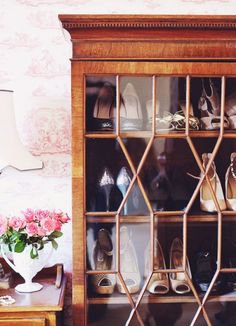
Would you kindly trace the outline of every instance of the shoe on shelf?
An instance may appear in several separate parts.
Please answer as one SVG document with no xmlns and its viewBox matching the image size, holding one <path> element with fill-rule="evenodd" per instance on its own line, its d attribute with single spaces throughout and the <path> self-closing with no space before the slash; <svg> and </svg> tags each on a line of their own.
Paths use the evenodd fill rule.
<svg viewBox="0 0 236 326">
<path fill-rule="evenodd" d="M 202 109 L 203 113 L 205 113 L 204 116 L 220 116 L 220 98 L 217 90 L 211 78 L 202 78 L 202 97 L 205 98 L 205 103 L 203 104 L 204 106 Z"/>
<path fill-rule="evenodd" d="M 177 238 L 175 238 L 172 243 L 171 245 L 170 252 L 170 269 L 182 269 L 183 267 L 183 245 L 181 239 Z M 172 290 L 178 294 L 184 294 L 190 292 L 190 287 L 188 283 L 184 272 L 181 272 L 177 273 L 170 273 L 170 282 Z M 187 257 L 186 270 L 186 272 L 190 278 L 192 278 L 191 273 L 189 262 Z"/>
<path fill-rule="evenodd" d="M 99 229 L 98 234 L 93 250 L 93 257 L 92 255 L 93 260 L 92 265 L 94 270 L 100 271 L 107 270 L 111 270 L 113 266 L 113 246 L 112 241 L 108 232 L 106 229 Z M 113 294 L 114 290 L 116 279 L 114 274 L 95 274 L 91 276 L 92 285 L 95 292 L 99 294 Z"/>
<path fill-rule="evenodd" d="M 227 170 L 225 177 L 225 193 L 227 208 L 230 210 L 236 211 L 236 152 L 233 152 L 231 155 L 231 161 L 230 165 Z"/>
<path fill-rule="evenodd" d="M 225 210 L 226 208 L 226 204 L 220 180 L 216 172 L 216 167 L 214 161 L 213 161 L 210 168 L 208 172 L 208 176 L 217 199 L 219 206 L 221 210 Z M 200 188 L 200 208 L 202 211 L 211 212 L 216 212 L 217 210 L 211 194 L 210 188 L 206 180 L 207 179 L 204 179 Z M 205 171 L 212 154 L 210 153 L 203 153 L 202 156 L 203 166 Z"/>
<path fill-rule="evenodd" d="M 114 186 L 114 179 L 112 175 L 107 167 L 105 167 L 103 171 L 103 173 L 98 183 L 99 188 L 100 190 L 103 194 L 105 198 L 106 207 L 106 211 L 109 211 L 110 209 L 110 195 L 112 190 Z"/>
<path fill-rule="evenodd" d="M 202 292 L 206 292 L 208 289 L 212 279 L 215 273 L 216 268 L 212 255 L 210 251 L 201 251 L 197 254 L 196 263 L 196 271 L 194 275 L 194 278 L 195 282 L 199 288 Z M 218 283 L 215 283 L 212 290 L 214 292 L 216 292 L 219 285 Z"/>
<path fill-rule="evenodd" d="M 129 172 L 127 168 L 126 167 L 122 167 L 118 174 L 116 182 L 116 184 L 118 188 L 122 194 L 123 198 L 124 198 L 131 181 L 131 177 Z M 124 205 L 124 215 L 127 215 L 128 213 L 127 200 Z"/>
<path fill-rule="evenodd" d="M 162 273 L 154 272 L 151 278 L 147 287 L 147 289 L 150 293 L 155 294 L 165 294 L 169 292 L 169 283 L 168 274 L 166 273 Z M 158 240 L 156 238 L 154 241 L 154 268 L 157 269 L 166 269 L 166 265 L 162 249 L 160 244 Z M 152 270 L 151 267 L 151 260 L 150 258 L 151 252 L 150 241 L 146 248 L 145 253 L 145 270 L 144 274 L 147 278 Z"/>
<path fill-rule="evenodd" d="M 123 92 L 121 97 L 120 114 L 120 127 L 122 131 L 124 131 L 141 130 L 143 125 L 143 116 L 140 101 L 137 94 L 135 89 L 132 83 L 127 83 L 127 84 Z"/>
<path fill-rule="evenodd" d="M 121 275 L 123 279 L 130 294 L 138 292 L 140 288 L 141 278 L 138 263 L 137 257 L 134 245 L 130 236 L 128 228 L 125 226 L 120 227 L 120 269 Z M 119 292 L 124 294 L 126 293 L 118 276 L 117 277 L 117 287 Z"/>
<path fill-rule="evenodd" d="M 216 255 L 216 243 L 207 240 L 202 242 L 200 250 L 197 252 L 195 262 L 196 266 L 194 276 L 194 281 L 199 289 L 203 292 L 207 292 L 208 288 L 216 271 L 217 266 Z M 226 289 L 224 281 L 224 275 L 220 274 L 216 280 L 212 288 L 211 293 L 223 293 Z"/>
<path fill-rule="evenodd" d="M 226 96 L 225 103 L 225 112 L 227 116 L 230 120 L 230 117 L 235 118 L 236 116 L 236 94 L 235 92 L 231 94 L 227 97 Z M 229 126 L 232 128 L 232 129 L 235 129 L 235 125 L 234 125 L 234 128 L 231 127 L 233 127 L 233 126 Z"/>
<path fill-rule="evenodd" d="M 202 94 L 199 100 L 198 107 L 201 112 L 201 116 L 200 123 L 201 129 L 206 130 L 215 130 L 220 129 L 220 124 L 221 120 L 220 113 L 220 99 L 218 93 L 214 84 L 211 78 L 202 78 Z M 229 123 L 228 119 L 224 116 L 224 128 L 227 129 L 229 128 Z"/>
<path fill-rule="evenodd" d="M 179 107 L 178 111 L 174 114 L 173 119 L 173 123 L 175 127 L 176 130 L 183 131 L 186 129 L 186 104 L 184 101 L 180 101 L 179 103 Z M 194 116 L 193 109 L 192 105 L 190 105 L 189 120 L 189 129 L 192 130 L 199 130 L 200 123 L 197 117 Z"/>
<path fill-rule="evenodd" d="M 93 112 L 93 116 L 95 124 L 95 128 L 98 130 L 106 131 L 110 131 L 114 130 L 114 124 L 116 104 L 116 94 L 115 87 L 109 83 L 105 83 L 100 89 L 96 100 Z"/>
<path fill-rule="evenodd" d="M 171 191 L 172 185 L 170 181 L 169 174 L 167 171 L 167 155 L 164 151 L 157 156 L 158 172 L 155 177 L 151 180 L 148 193 L 152 204 L 153 210 L 158 211 L 168 210 L 170 208 L 171 200 Z"/>
<path fill-rule="evenodd" d="M 174 130 L 173 118 L 173 114 L 168 111 L 164 111 L 161 116 L 160 111 L 160 103 L 157 99 L 156 104 L 156 131 L 158 132 L 169 131 Z M 153 102 L 152 100 L 148 100 L 146 103 L 146 107 L 148 119 L 148 123 L 147 125 L 149 131 L 152 127 L 153 119 Z"/>
</svg>

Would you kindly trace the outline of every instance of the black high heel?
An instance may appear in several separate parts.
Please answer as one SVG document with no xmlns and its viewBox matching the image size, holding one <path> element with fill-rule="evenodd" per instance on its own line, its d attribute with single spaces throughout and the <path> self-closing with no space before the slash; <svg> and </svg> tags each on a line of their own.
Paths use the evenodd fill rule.
<svg viewBox="0 0 236 326">
<path fill-rule="evenodd" d="M 114 130 L 115 108 L 116 110 L 116 98 L 115 87 L 109 83 L 105 83 L 103 87 L 100 90 L 98 94 L 96 102 L 94 107 L 93 116 L 96 130 L 100 130 L 105 131 L 110 131 Z"/>
<path fill-rule="evenodd" d="M 99 181 L 99 185 L 100 189 L 102 192 L 105 198 L 106 207 L 106 211 L 109 211 L 110 209 L 110 198 L 111 190 L 113 189 L 114 185 L 114 179 L 112 175 L 107 167 L 105 167 L 101 178 Z"/>
</svg>

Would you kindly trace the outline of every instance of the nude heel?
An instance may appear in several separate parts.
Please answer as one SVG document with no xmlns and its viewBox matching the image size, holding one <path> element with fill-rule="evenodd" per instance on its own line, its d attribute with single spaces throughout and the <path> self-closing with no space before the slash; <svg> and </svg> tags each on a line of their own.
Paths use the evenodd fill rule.
<svg viewBox="0 0 236 326">
<path fill-rule="evenodd" d="M 226 200 L 227 208 L 230 210 L 236 211 L 236 154 L 235 152 L 231 154 L 231 163 L 227 170 L 225 178 L 225 184 Z"/>
<path fill-rule="evenodd" d="M 179 238 L 175 238 L 172 243 L 170 251 L 170 269 L 182 269 L 183 263 L 183 246 L 182 242 Z M 187 281 L 185 274 L 182 272 L 178 273 L 170 273 L 170 281 L 171 287 L 173 291 L 179 294 L 184 294 L 190 292 L 190 288 Z M 192 278 L 190 267 L 188 259 L 187 260 L 186 272 L 187 272 L 189 277 Z"/>
</svg>

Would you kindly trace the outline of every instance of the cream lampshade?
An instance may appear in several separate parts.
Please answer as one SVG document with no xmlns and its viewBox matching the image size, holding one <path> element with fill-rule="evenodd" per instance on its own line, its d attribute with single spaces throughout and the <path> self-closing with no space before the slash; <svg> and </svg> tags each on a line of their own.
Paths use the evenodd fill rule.
<svg viewBox="0 0 236 326">
<path fill-rule="evenodd" d="M 13 95 L 13 91 L 9 90 L 0 90 L 0 171 L 7 166 L 11 166 L 17 169 L 22 170 L 42 169 L 43 163 L 38 159 L 28 152 L 28 151 L 23 145 L 20 139 L 16 128 L 16 124 L 14 110 Z"/>
</svg>

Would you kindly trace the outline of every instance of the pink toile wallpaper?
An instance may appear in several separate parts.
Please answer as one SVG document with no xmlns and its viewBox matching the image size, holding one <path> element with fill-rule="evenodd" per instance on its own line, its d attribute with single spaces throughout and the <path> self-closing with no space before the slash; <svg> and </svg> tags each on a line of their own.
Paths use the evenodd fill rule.
<svg viewBox="0 0 236 326">
<path fill-rule="evenodd" d="M 0 209 L 2 213 L 16 213 L 28 207 L 37 208 L 59 208 L 71 214 L 71 126 L 70 99 L 70 68 L 71 46 L 68 33 L 63 31 L 57 18 L 58 14 L 75 13 L 97 13 L 120 14 L 124 13 L 143 14 L 236 14 L 236 2 L 232 0 L 131 0 L 108 1 L 86 0 L 0 0 L 0 89 L 14 89 L 15 112 L 17 125 L 21 140 L 27 148 L 44 162 L 43 170 L 22 172 L 17 171 L 12 168 L 6 168 L 0 176 Z M 72 271 L 71 244 L 71 224 L 65 227 L 63 236 L 60 240 L 59 250 L 53 256 L 53 262 L 63 262 L 68 273 Z M 66 310 L 65 325 L 71 325 L 70 309 Z M 68 290 L 67 309 L 70 302 Z"/>
</svg>

